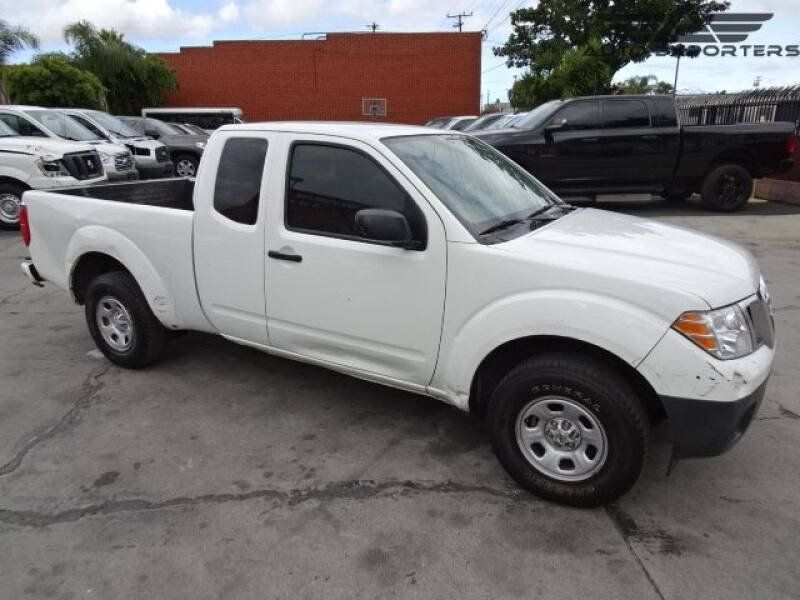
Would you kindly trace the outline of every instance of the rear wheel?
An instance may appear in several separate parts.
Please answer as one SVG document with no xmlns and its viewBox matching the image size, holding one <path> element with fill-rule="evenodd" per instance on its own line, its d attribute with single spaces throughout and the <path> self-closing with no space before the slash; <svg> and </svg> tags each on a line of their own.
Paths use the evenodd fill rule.
<svg viewBox="0 0 800 600">
<path fill-rule="evenodd" d="M 748 202 L 753 190 L 753 178 L 745 167 L 735 164 L 726 164 L 715 168 L 706 175 L 701 188 L 701 195 L 704 205 L 712 210 L 720 212 L 733 212 L 743 209 Z"/>
<path fill-rule="evenodd" d="M 109 360 L 120 366 L 134 369 L 143 367 L 157 360 L 163 351 L 167 340 L 167 331 L 151 311 L 144 296 L 133 278 L 128 273 L 116 271 L 97 276 L 89 285 L 86 293 L 85 314 L 89 330 L 97 346 Z"/>
<path fill-rule="evenodd" d="M 494 451 L 503 466 L 520 485 L 542 498 L 573 506 L 590 507 L 611 502 L 629 490 L 639 477 L 647 450 L 649 426 L 644 408 L 626 381 L 605 364 L 590 357 L 553 353 L 530 358 L 511 370 L 493 392 L 488 415 Z"/>
<path fill-rule="evenodd" d="M 21 200 L 25 188 L 19 185 L 11 183 L 0 183 L 0 229 L 9 230 L 14 230 L 19 229 L 19 216 Z"/>
</svg>

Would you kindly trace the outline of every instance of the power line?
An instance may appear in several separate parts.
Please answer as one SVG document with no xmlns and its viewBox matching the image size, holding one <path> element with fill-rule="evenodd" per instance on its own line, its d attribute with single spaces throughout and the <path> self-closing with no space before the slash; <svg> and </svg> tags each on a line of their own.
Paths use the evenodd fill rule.
<svg viewBox="0 0 800 600">
<path fill-rule="evenodd" d="M 488 30 L 489 26 L 496 16 L 499 14 L 501 10 L 509 4 L 511 0 L 505 0 L 500 4 L 492 15 L 486 23 L 482 29 Z"/>
<path fill-rule="evenodd" d="M 453 27 L 458 29 L 459 33 L 462 31 L 463 23 L 463 19 L 467 17 L 473 17 L 473 12 L 467 13 L 463 12 L 455 15 L 450 15 L 449 13 L 445 16 L 449 19 L 456 19 L 456 23 L 454 23 Z"/>
</svg>

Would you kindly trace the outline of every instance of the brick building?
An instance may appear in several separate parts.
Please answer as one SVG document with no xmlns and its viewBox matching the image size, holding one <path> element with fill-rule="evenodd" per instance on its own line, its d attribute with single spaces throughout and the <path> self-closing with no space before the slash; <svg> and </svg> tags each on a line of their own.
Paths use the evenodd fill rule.
<svg viewBox="0 0 800 600">
<path fill-rule="evenodd" d="M 335 33 L 314 40 L 216 41 L 209 47 L 182 47 L 180 52 L 159 54 L 176 72 L 180 90 L 168 95 L 166 105 L 201 107 L 235 106 L 242 108 L 246 120 L 375 120 L 418 124 L 438 115 L 478 114 L 480 101 L 481 36 L 479 32 L 458 33 Z"/>
</svg>

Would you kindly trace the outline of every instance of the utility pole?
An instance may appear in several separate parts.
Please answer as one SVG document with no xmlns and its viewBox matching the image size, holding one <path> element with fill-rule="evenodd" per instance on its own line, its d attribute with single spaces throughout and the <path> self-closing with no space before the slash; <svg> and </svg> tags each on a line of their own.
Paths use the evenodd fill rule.
<svg viewBox="0 0 800 600">
<path fill-rule="evenodd" d="M 473 16 L 473 12 L 468 13 L 460 13 L 453 15 L 448 14 L 446 15 L 448 19 L 456 19 L 456 21 L 453 25 L 453 27 L 458 29 L 459 32 L 462 32 L 463 22 L 464 22 L 464 18 Z"/>
<path fill-rule="evenodd" d="M 374 20 L 373 22 L 367 25 L 367 28 L 371 29 L 371 30 L 374 34 L 379 27 L 379 26 Z"/>
</svg>

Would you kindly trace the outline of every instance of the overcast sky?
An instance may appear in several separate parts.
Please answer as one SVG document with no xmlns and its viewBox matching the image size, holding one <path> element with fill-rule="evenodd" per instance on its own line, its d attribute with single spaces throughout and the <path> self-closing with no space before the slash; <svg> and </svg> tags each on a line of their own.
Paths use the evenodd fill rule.
<svg viewBox="0 0 800 600">
<path fill-rule="evenodd" d="M 346 31 L 364 31 L 368 22 L 377 21 L 381 31 L 452 31 L 452 20 L 445 18 L 447 13 L 474 12 L 465 22 L 465 30 L 489 30 L 482 57 L 482 97 L 506 99 L 507 90 L 520 71 L 506 68 L 502 60 L 492 55 L 492 47 L 502 44 L 511 32 L 509 13 L 512 9 L 536 3 L 531 0 L 302 0 L 44 0 L 0 0 L 0 16 L 11 23 L 26 26 L 40 37 L 44 51 L 64 49 L 62 30 L 66 24 L 82 19 L 123 32 L 129 40 L 151 51 L 176 51 L 182 45 L 204 45 L 215 39 L 282 39 L 300 36 L 303 32 Z M 800 84 L 800 57 L 702 57 L 682 60 L 678 90 L 688 92 L 749 89 L 759 76 L 762 86 Z M 747 39 L 747 44 L 800 44 L 800 0 L 732 0 L 730 12 L 772 12 L 775 16 Z M 627 65 L 614 79 L 620 80 L 633 75 L 652 75 L 671 82 L 674 75 L 674 58 L 654 57 L 643 63 Z M 31 52 L 20 52 L 12 57 L 12 63 L 30 59 Z"/>
</svg>

